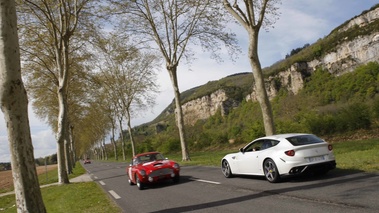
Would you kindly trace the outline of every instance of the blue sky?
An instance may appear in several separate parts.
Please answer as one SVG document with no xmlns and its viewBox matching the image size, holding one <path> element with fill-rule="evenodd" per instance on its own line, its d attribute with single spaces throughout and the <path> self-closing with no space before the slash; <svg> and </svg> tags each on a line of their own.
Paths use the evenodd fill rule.
<svg viewBox="0 0 379 213">
<path fill-rule="evenodd" d="M 302 46 L 307 43 L 311 44 L 329 34 L 332 30 L 346 21 L 360 14 L 364 11 L 379 3 L 378 0 L 307 0 L 303 1 L 297 0 L 282 0 L 282 4 L 280 7 L 281 16 L 273 28 L 269 32 L 261 31 L 259 41 L 259 55 L 262 67 L 266 67 L 284 58 L 291 50 Z M 210 59 L 208 55 L 199 50 L 194 61 L 189 66 L 182 62 L 178 69 L 178 79 L 181 92 L 206 83 L 209 81 L 217 80 L 235 73 L 246 72 L 252 72 L 247 58 L 246 51 L 247 47 L 246 43 L 247 33 L 242 27 L 237 26 L 232 28 L 234 28 L 238 37 L 242 52 L 236 62 L 232 62 L 226 58 L 224 62 L 219 63 Z M 56 151 L 56 145 L 55 136 L 45 122 L 37 119 L 29 105 L 29 115 L 34 152 L 36 158 L 54 154 Z M 173 91 L 167 71 L 163 69 L 158 73 L 158 82 L 160 86 L 161 93 L 157 96 L 156 102 L 156 106 L 139 117 L 132 120 L 132 125 L 138 125 L 152 120 L 162 112 L 174 98 Z M 2 112 L 0 112 L 0 162 L 9 162 L 10 158 L 6 127 Z"/>
</svg>

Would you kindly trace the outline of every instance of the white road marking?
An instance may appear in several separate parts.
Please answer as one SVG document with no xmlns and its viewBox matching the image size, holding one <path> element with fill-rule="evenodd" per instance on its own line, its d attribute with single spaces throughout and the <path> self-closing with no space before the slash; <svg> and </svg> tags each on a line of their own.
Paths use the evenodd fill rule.
<svg viewBox="0 0 379 213">
<path fill-rule="evenodd" d="M 117 193 L 112 190 L 110 190 L 109 193 L 116 199 L 120 199 L 121 198 Z"/>
<path fill-rule="evenodd" d="M 105 185 L 106 185 L 103 181 L 99 181 L 100 184 L 104 186 Z"/>
<path fill-rule="evenodd" d="M 209 180 L 196 179 L 190 178 L 190 180 L 201 182 L 209 183 L 214 184 L 218 184 L 216 185 L 222 184 L 220 182 L 208 181 Z"/>
<path fill-rule="evenodd" d="M 96 176 L 93 177 L 96 179 L 98 179 L 98 177 Z"/>
</svg>

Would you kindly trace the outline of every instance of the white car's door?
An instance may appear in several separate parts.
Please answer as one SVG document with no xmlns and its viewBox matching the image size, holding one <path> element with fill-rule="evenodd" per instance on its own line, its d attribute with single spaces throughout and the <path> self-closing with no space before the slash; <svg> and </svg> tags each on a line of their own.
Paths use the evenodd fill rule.
<svg viewBox="0 0 379 213">
<path fill-rule="evenodd" d="M 253 175 L 257 173 L 258 159 L 258 151 L 253 151 L 249 152 L 239 153 L 238 165 L 240 174 L 242 174 Z"/>
<path fill-rule="evenodd" d="M 238 166 L 238 173 L 240 174 L 253 175 L 257 175 L 261 173 L 261 160 L 260 160 L 262 153 L 261 148 L 264 141 L 262 140 L 258 140 L 244 147 L 242 151 L 237 154 L 236 158 L 236 162 L 235 162 Z"/>
</svg>

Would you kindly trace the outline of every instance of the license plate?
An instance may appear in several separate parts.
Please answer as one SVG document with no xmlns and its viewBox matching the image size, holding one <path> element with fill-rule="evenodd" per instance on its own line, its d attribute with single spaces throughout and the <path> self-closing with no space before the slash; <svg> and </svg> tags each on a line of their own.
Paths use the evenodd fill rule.
<svg viewBox="0 0 379 213">
<path fill-rule="evenodd" d="M 325 160 L 325 157 L 323 156 L 317 156 L 315 157 L 311 157 L 307 158 L 308 162 L 312 162 L 323 161 Z"/>
</svg>

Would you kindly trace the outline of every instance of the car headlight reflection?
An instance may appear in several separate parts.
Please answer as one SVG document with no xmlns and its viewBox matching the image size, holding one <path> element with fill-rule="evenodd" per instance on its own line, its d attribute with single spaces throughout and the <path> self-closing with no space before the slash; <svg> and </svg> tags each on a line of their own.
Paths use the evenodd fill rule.
<svg viewBox="0 0 379 213">
<path fill-rule="evenodd" d="M 146 171 L 144 170 L 140 170 L 140 174 L 143 176 L 147 175 L 146 174 Z"/>
</svg>

